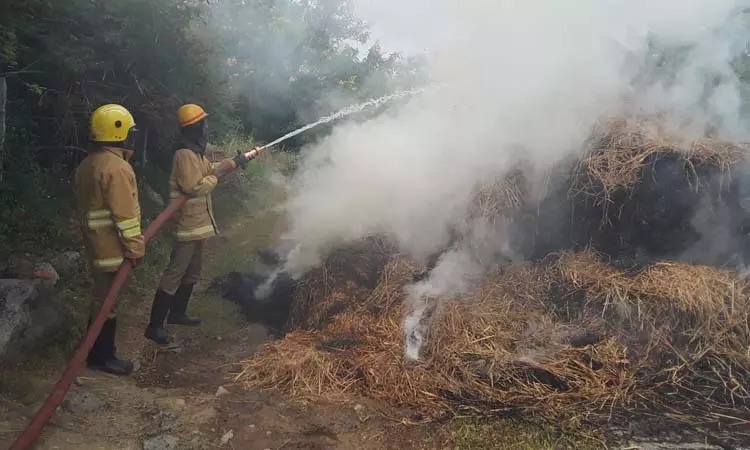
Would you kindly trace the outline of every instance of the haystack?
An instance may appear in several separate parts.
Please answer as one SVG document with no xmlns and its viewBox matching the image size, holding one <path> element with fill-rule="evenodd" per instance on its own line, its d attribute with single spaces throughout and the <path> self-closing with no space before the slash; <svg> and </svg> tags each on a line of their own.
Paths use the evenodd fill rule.
<svg viewBox="0 0 750 450">
<path fill-rule="evenodd" d="M 545 226 L 556 227 L 554 240 L 537 241 L 545 250 L 536 263 L 508 265 L 486 275 L 473 291 L 456 298 L 433 299 L 426 344 L 417 363 L 404 358 L 404 314 L 411 305 L 406 288 L 425 272 L 419 264 L 398 257 L 391 247 L 376 238 L 332 254 L 321 268 L 309 273 L 296 292 L 287 338 L 269 344 L 247 361 L 237 381 L 251 387 L 279 389 L 297 399 L 370 397 L 392 405 L 411 407 L 431 417 L 463 411 L 490 414 L 518 413 L 559 421 L 606 421 L 644 411 L 669 410 L 673 416 L 709 422 L 730 416 L 750 416 L 750 285 L 731 271 L 705 265 L 668 261 L 697 240 L 693 222 L 697 205 L 732 202 L 726 174 L 746 157 L 744 147 L 715 140 L 687 142 L 666 136 L 654 121 L 625 120 L 608 122 L 597 129 L 588 154 L 578 163 L 562 198 L 550 197 L 538 205 L 529 205 L 523 174 L 518 172 L 492 185 L 480 186 L 467 215 L 467 222 L 480 219 L 500 227 L 520 220 L 517 226 L 546 234 Z M 643 249 L 651 256 L 635 265 L 631 256 Z M 523 215 L 532 209 L 536 213 L 536 225 Z M 559 221 L 548 218 L 567 217 L 567 228 Z M 602 252 L 582 250 L 590 245 Z"/>
<path fill-rule="evenodd" d="M 702 168 L 714 169 L 720 173 L 725 173 L 745 159 L 747 152 L 745 147 L 729 142 L 716 139 L 708 139 L 688 141 L 666 134 L 662 123 L 657 119 L 627 119 L 619 118 L 602 122 L 595 127 L 587 154 L 580 161 L 576 171 L 579 175 L 572 186 L 573 192 L 592 196 L 603 202 L 610 201 L 614 192 L 618 190 L 630 190 L 643 181 L 644 168 L 660 157 L 671 154 L 680 157 L 686 171 L 697 177 Z"/>
<path fill-rule="evenodd" d="M 390 263 L 374 295 L 359 304 L 357 311 L 336 316 L 322 331 L 295 332 L 283 340 L 272 343 L 247 362 L 239 381 L 253 387 L 276 388 L 301 399 L 363 395 L 395 405 L 412 407 L 433 417 L 463 409 L 484 414 L 516 412 L 556 420 L 603 420 L 669 404 L 676 411 L 683 400 L 686 409 L 712 419 L 723 409 L 737 408 L 750 413 L 750 396 L 745 388 L 750 382 L 750 369 L 747 285 L 730 272 L 707 267 L 665 263 L 632 272 L 610 266 L 598 255 L 590 252 L 561 254 L 545 264 L 511 266 L 488 276 L 473 293 L 443 304 L 432 319 L 427 344 L 419 363 L 404 360 L 402 306 L 407 299 L 403 288 L 418 271 L 416 266 L 401 260 Z"/>
<path fill-rule="evenodd" d="M 745 162 L 748 150 L 745 146 L 716 139 L 686 140 L 667 134 L 658 119 L 619 119 L 601 123 L 594 131 L 586 152 L 573 169 L 568 194 L 570 209 L 572 242 L 563 243 L 559 249 L 590 245 L 614 257 L 633 258 L 638 251 L 653 259 L 680 259 L 703 264 L 725 264 L 730 258 L 740 234 L 736 221 L 743 216 L 734 186 L 739 177 L 731 171 Z M 700 244 L 702 231 L 713 228 L 713 234 L 724 233 L 730 236 L 721 248 L 714 244 L 710 252 L 689 250 Z M 700 211 L 709 218 L 700 230 L 693 220 Z"/>
<path fill-rule="evenodd" d="M 321 329 L 331 318 L 348 310 L 368 298 L 372 289 L 376 287 L 388 260 L 395 251 L 392 245 L 383 237 L 370 237 L 354 244 L 335 249 L 327 258 L 321 266 L 309 272 L 299 283 L 293 298 L 287 329 Z"/>
</svg>

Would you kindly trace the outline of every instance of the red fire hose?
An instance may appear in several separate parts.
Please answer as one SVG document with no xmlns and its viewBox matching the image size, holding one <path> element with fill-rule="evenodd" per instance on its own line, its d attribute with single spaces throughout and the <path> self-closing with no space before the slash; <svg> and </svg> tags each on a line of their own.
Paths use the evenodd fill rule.
<svg viewBox="0 0 750 450">
<path fill-rule="evenodd" d="M 132 265 L 129 260 L 125 260 L 118 270 L 106 297 L 90 326 L 86 335 L 52 391 L 38 411 L 9 450 L 28 450 L 36 440 L 49 420 L 65 397 L 71 385 L 86 359 L 127 279 L 132 269 Z M 160 213 L 144 232 L 144 239 L 147 243 L 159 230 L 188 200 L 188 196 L 182 196 L 171 201 L 165 210 Z M 216 169 L 216 173 L 219 177 L 235 167 L 229 160 L 225 160 Z M 243 154 L 246 160 L 254 159 L 263 149 L 259 148 Z"/>
</svg>

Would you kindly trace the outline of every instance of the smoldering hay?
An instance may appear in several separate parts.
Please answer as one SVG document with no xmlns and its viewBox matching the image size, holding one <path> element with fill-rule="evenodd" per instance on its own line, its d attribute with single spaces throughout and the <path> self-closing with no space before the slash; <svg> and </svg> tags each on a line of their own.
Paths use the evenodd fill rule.
<svg viewBox="0 0 750 450">
<path fill-rule="evenodd" d="M 307 273 L 298 283 L 285 338 L 268 344 L 246 362 L 236 381 L 251 388 L 278 389 L 297 400 L 308 401 L 322 398 L 345 401 L 365 396 L 418 411 L 426 418 L 439 418 L 456 412 L 478 414 L 520 414 L 570 425 L 628 420 L 635 415 L 658 414 L 691 425 L 721 422 L 739 439 L 750 412 L 750 316 L 750 284 L 734 270 L 673 260 L 650 260 L 645 263 L 562 242 L 562 249 L 531 261 L 501 257 L 471 246 L 473 235 L 426 265 L 405 255 L 384 236 L 374 236 L 333 250 L 321 266 Z M 724 174 L 748 155 L 743 147 L 720 140 L 676 142 L 650 133 L 642 122 L 615 122 L 603 127 L 591 150 L 569 169 L 570 206 L 594 196 L 601 202 L 647 184 L 648 157 L 667 153 L 700 173 Z M 519 221 L 526 230 L 528 193 L 522 175 L 518 173 L 476 190 L 465 220 L 505 226 Z M 449 269 L 464 274 L 446 296 L 430 278 L 451 279 L 440 271 Z M 642 164 L 633 170 L 631 158 L 623 158 L 605 166 L 600 160 L 609 151 L 635 156 Z M 627 197 L 624 203 L 612 203 L 611 208 L 622 209 L 634 201 L 660 201 Z M 409 349 L 410 331 L 418 330 L 419 349 Z M 585 218 L 572 217 L 574 227 L 585 227 Z M 697 189 L 711 196 L 711 190 L 701 185 Z M 419 315 L 414 315 L 417 290 Z M 593 245 L 604 246 L 591 234 Z M 584 194 L 579 186 L 590 183 Z"/>
<path fill-rule="evenodd" d="M 722 231 L 742 228 L 728 217 L 740 216 L 727 173 L 744 170 L 747 132 L 741 119 L 742 85 L 732 66 L 748 39 L 738 1 L 594 1 L 564 6 L 551 0 L 528 4 L 483 1 L 452 10 L 453 32 L 431 57 L 431 78 L 451 86 L 450 90 L 417 96 L 401 108 L 366 122 L 336 127 L 328 138 L 307 149 L 287 209 L 291 225 L 284 238 L 298 249 L 284 269 L 303 280 L 296 296 L 304 300 L 284 339 L 270 344 L 246 362 L 238 381 L 254 387 L 278 388 L 300 399 L 365 395 L 435 415 L 467 409 L 484 413 L 516 411 L 557 420 L 604 420 L 661 407 L 686 420 L 742 422 L 749 412 L 747 386 L 750 381 L 747 283 L 731 270 L 712 267 L 725 256 L 687 251 Z M 374 289 L 353 283 L 349 275 L 333 286 L 328 252 L 378 235 L 393 244 L 388 257 L 359 261 L 381 280 Z M 662 206 L 676 185 L 691 203 L 674 211 Z M 666 246 L 647 240 L 654 225 L 678 238 Z M 732 214 L 708 214 L 715 221 L 699 219 L 721 206 Z M 721 245 L 732 248 L 739 231 Z M 690 400 L 689 415 L 680 407 Z M 677 51 L 682 57 L 663 62 Z"/>
</svg>

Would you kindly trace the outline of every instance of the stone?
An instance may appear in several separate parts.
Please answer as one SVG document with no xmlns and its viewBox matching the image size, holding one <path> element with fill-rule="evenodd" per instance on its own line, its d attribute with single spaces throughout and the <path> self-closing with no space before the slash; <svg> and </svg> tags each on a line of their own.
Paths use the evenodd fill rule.
<svg viewBox="0 0 750 450">
<path fill-rule="evenodd" d="M 48 285 L 53 286 L 58 282 L 60 277 L 54 267 L 50 263 L 44 262 L 35 264 L 33 271 L 32 278 L 38 279 Z"/>
<path fill-rule="evenodd" d="M 143 442 L 143 450 L 176 450 L 179 441 L 176 437 L 169 435 L 160 435 L 148 439 Z"/>
<path fill-rule="evenodd" d="M 369 415 L 367 415 L 366 411 L 364 406 L 360 404 L 356 404 L 353 408 L 360 422 L 365 422 L 369 419 Z"/>
<path fill-rule="evenodd" d="M 95 412 L 103 408 L 104 402 L 91 392 L 79 390 L 70 390 L 62 404 L 63 408 L 73 414 L 83 414 Z"/>
<path fill-rule="evenodd" d="M 234 432 L 233 430 L 229 430 L 228 432 L 223 435 L 221 439 L 221 443 L 222 445 L 226 445 L 234 436 Z"/>
<path fill-rule="evenodd" d="M 51 287 L 40 281 L 36 280 L 0 279 L 0 361 L 18 361 L 35 350 L 55 344 L 66 338 L 72 327 L 72 313 L 58 301 L 56 293 Z"/>
<path fill-rule="evenodd" d="M 218 389 L 217 388 L 216 397 L 221 397 L 229 394 L 229 391 L 225 388 L 222 386 L 221 385 Z"/>
<path fill-rule="evenodd" d="M 85 267 L 85 261 L 80 252 L 74 251 L 65 251 L 65 252 L 54 254 L 48 257 L 49 261 L 56 270 L 59 273 L 64 276 L 71 276 L 82 271 Z"/>
</svg>

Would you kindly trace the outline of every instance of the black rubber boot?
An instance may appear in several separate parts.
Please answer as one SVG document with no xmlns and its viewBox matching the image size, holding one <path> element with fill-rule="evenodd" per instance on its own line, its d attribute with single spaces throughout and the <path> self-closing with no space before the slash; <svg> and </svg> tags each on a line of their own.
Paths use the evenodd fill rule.
<svg viewBox="0 0 750 450">
<path fill-rule="evenodd" d="M 165 345 L 170 343 L 171 339 L 163 325 L 173 300 L 173 296 L 161 290 L 157 290 L 152 305 L 149 323 L 144 334 L 145 337 L 159 344 Z"/>
<path fill-rule="evenodd" d="M 197 326 L 201 324 L 201 320 L 196 317 L 189 317 L 184 314 L 187 310 L 187 305 L 190 300 L 190 296 L 193 295 L 193 288 L 194 284 L 182 284 L 175 294 L 172 302 L 172 306 L 169 309 L 169 316 L 167 316 L 167 323 L 175 325 Z"/>
<path fill-rule="evenodd" d="M 201 320 L 198 318 L 193 318 L 186 316 L 187 306 L 193 291 L 194 284 L 182 284 L 176 293 L 168 316 L 167 323 L 172 324 L 188 326 L 197 326 L 201 324 Z"/>
<path fill-rule="evenodd" d="M 116 375 L 127 375 L 133 372 L 134 366 L 131 361 L 118 359 L 115 354 L 116 350 L 114 343 L 116 331 L 116 318 L 106 320 L 98 337 L 87 358 L 87 364 L 90 369 L 97 370 Z"/>
</svg>

